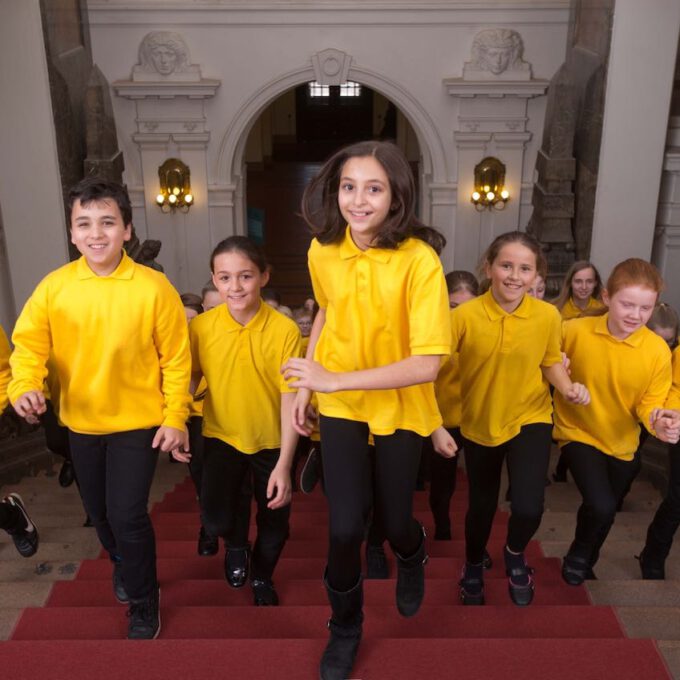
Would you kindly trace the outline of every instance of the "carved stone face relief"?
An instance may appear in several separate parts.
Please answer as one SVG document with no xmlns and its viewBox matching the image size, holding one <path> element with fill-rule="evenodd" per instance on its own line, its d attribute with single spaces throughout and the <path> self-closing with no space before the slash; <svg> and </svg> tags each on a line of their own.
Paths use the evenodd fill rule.
<svg viewBox="0 0 680 680">
<path fill-rule="evenodd" d="M 487 71 L 498 76 L 507 70 L 524 70 L 526 66 L 522 59 L 523 44 L 521 36 L 516 31 L 508 29 L 486 29 L 478 33 L 474 39 L 472 49 L 472 65 L 479 70 Z"/>
<path fill-rule="evenodd" d="M 185 70 L 189 60 L 188 49 L 182 37 L 177 33 L 162 31 L 156 31 L 146 35 L 140 46 L 140 65 L 144 71 L 155 71 L 161 75 L 168 76 L 177 71 Z"/>
</svg>

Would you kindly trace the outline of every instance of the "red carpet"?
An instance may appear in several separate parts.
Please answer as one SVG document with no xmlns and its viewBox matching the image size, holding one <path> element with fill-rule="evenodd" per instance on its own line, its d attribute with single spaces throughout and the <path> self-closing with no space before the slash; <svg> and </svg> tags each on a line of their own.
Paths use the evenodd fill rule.
<svg viewBox="0 0 680 680">
<path fill-rule="evenodd" d="M 111 567 L 107 558 L 84 561 L 74 581 L 55 582 L 46 606 L 24 610 L 10 641 L 0 645 L 0 664 L 4 677 L 15 679 L 41 678 L 163 680 L 173 677 L 210 680 L 219 678 L 295 680 L 318 677 L 318 661 L 327 637 L 326 621 L 329 611 L 321 581 L 327 541 L 324 497 L 294 494 L 291 536 L 274 578 L 282 602 L 280 608 L 254 608 L 250 588 L 232 590 L 223 579 L 222 556 L 199 558 L 195 554 L 198 523 L 195 497 L 188 479 L 154 507 L 152 514 L 157 534 L 162 614 L 161 639 L 149 642 L 124 641 L 127 622 L 124 607 L 116 604 L 111 591 Z M 394 580 L 365 582 L 365 634 L 353 678 L 365 680 L 509 678 L 602 680 L 605 675 L 622 680 L 669 678 L 653 641 L 626 639 L 612 608 L 591 606 L 584 588 L 571 588 L 561 581 L 559 560 L 543 557 L 538 544 L 532 544 L 527 552 L 536 571 L 536 599 L 530 608 L 518 608 L 510 603 L 501 558 L 506 517 L 499 513 L 489 546 L 495 565 L 486 576 L 487 606 L 463 607 L 458 600 L 456 584 L 463 561 L 462 523 L 467 491 L 462 483 L 452 508 L 454 542 L 428 542 L 426 599 L 420 613 L 412 619 L 401 619 L 394 606 Z M 415 512 L 431 533 L 432 523 L 425 494 L 418 493 Z"/>
</svg>

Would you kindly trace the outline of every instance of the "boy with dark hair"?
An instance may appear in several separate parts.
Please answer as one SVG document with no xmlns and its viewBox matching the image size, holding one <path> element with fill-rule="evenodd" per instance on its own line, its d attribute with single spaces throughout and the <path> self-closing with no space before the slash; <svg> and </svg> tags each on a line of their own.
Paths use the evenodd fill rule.
<svg viewBox="0 0 680 680">
<path fill-rule="evenodd" d="M 104 548 L 109 552 L 113 565 L 114 594 L 121 603 L 129 603 L 128 639 L 155 639 L 160 631 L 159 599 L 154 532 L 146 506 L 159 452 L 187 446 L 185 424 L 188 415 L 190 366 L 186 320 L 180 297 L 163 274 L 130 260 L 122 246 L 131 236 L 131 206 L 125 187 L 99 178 L 87 178 L 75 186 L 69 194 L 71 240 L 83 257 L 48 274 L 37 286 L 20 315 L 12 338 L 15 346 L 11 359 L 13 377 L 7 393 L 18 414 L 24 417 L 38 416 L 46 410 L 42 387 L 50 354 L 60 383 L 59 407 L 60 419 L 68 427 L 72 456 L 84 504 Z"/>
</svg>

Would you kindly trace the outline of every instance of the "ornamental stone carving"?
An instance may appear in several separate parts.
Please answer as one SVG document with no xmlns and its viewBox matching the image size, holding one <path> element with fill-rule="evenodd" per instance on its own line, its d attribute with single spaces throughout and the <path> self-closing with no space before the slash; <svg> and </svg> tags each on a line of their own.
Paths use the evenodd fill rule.
<svg viewBox="0 0 680 680">
<path fill-rule="evenodd" d="M 201 80 L 200 67 L 190 63 L 190 57 L 188 48 L 183 38 L 179 33 L 166 31 L 154 31 L 147 34 L 142 41 L 139 48 L 139 63 L 133 67 L 132 78 L 133 82 L 148 82 L 168 80 L 184 82 L 195 82 Z"/>
<path fill-rule="evenodd" d="M 493 80 L 497 79 L 519 81 L 531 79 L 531 65 L 523 60 L 523 42 L 520 34 L 516 31 L 504 28 L 495 28 L 481 30 L 474 38 L 471 53 L 471 61 L 465 63 L 463 73 L 463 80 Z"/>
<path fill-rule="evenodd" d="M 338 86 L 347 82 L 348 78 L 348 74 L 352 60 L 351 56 L 339 50 L 330 48 L 322 51 L 312 56 L 312 65 L 314 69 L 315 80 L 322 85 L 329 86 Z"/>
</svg>

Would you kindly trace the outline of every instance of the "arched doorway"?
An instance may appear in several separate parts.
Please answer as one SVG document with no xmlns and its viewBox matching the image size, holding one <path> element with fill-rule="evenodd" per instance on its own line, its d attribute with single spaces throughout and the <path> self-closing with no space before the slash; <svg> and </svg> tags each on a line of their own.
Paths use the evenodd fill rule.
<svg viewBox="0 0 680 680">
<path fill-rule="evenodd" d="M 316 173 L 324 160 L 340 147 L 360 140 L 378 138 L 395 140 L 410 161 L 415 176 L 419 179 L 421 153 L 416 134 L 406 118 L 391 101 L 374 90 L 354 81 L 349 81 L 343 85 L 325 86 L 315 82 L 304 83 L 288 90 L 269 104 L 256 119 L 249 132 L 244 152 L 245 174 L 246 232 L 263 246 L 273 268 L 271 284 L 280 294 L 285 305 L 292 306 L 301 304 L 310 291 L 306 257 L 310 239 L 309 230 L 299 214 L 300 200 L 305 186 Z"/>
</svg>

